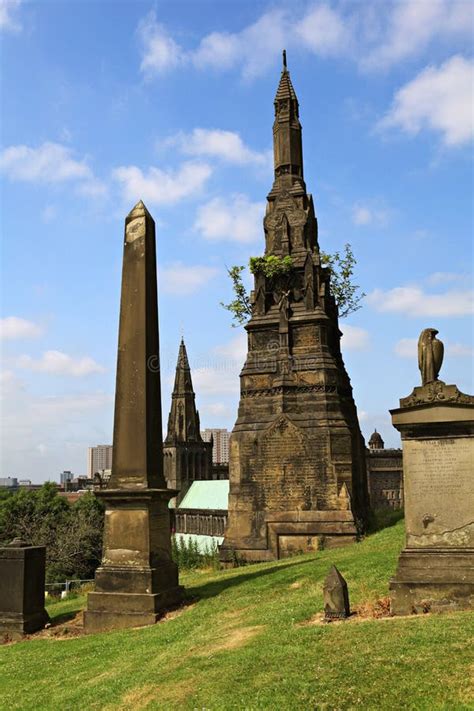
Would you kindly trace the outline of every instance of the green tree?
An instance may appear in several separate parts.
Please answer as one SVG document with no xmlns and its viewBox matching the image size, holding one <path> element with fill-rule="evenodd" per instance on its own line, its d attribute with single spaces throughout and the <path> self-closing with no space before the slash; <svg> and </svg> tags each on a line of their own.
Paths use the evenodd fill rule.
<svg viewBox="0 0 474 711">
<path fill-rule="evenodd" d="M 321 263 L 330 270 L 330 288 L 338 307 L 339 317 L 344 318 L 360 309 L 362 305 L 361 302 L 365 295 L 354 281 L 354 271 L 356 260 L 350 244 L 346 244 L 342 253 L 338 251 L 333 254 L 321 252 Z M 221 302 L 222 306 L 232 314 L 233 326 L 244 325 L 252 315 L 250 296 L 245 287 L 243 279 L 244 266 L 233 266 L 227 270 L 231 279 L 234 299 L 228 303 Z M 270 279 L 282 276 L 290 276 L 293 268 L 293 263 L 290 255 L 282 258 L 273 255 L 265 257 L 251 257 L 249 264 L 250 272 L 255 275 L 261 273 Z"/>
<path fill-rule="evenodd" d="M 33 545 L 45 545 L 47 550 L 47 582 L 61 582 L 68 578 L 92 578 L 101 557 L 103 522 L 103 504 L 91 493 L 83 494 L 76 503 L 70 505 L 64 497 L 59 496 L 56 485 L 47 483 L 38 490 L 31 490 L 22 489 L 6 497 L 0 499 L 0 544 L 6 545 L 13 539 L 18 537 Z"/>
</svg>

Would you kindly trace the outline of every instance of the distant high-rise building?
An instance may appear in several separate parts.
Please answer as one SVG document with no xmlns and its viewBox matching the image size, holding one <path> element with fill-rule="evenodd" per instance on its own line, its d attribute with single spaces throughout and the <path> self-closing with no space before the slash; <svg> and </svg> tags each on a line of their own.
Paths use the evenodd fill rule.
<svg viewBox="0 0 474 711">
<path fill-rule="evenodd" d="M 64 470 L 64 471 L 60 473 L 60 484 L 64 486 L 66 484 L 70 482 L 71 482 L 74 477 L 74 474 L 69 470 Z"/>
<path fill-rule="evenodd" d="M 18 486 L 18 479 L 14 477 L 0 477 L 0 487 L 5 488 L 17 488 Z"/>
<path fill-rule="evenodd" d="M 112 445 L 96 445 L 98 446 L 88 448 L 88 465 L 87 474 L 88 478 L 92 478 L 95 473 L 105 469 L 112 469 Z"/>
<path fill-rule="evenodd" d="M 227 429 L 217 428 L 206 428 L 201 434 L 203 440 L 209 442 L 212 440 L 213 444 L 212 458 L 213 464 L 224 464 L 229 462 L 229 443 L 230 433 Z"/>
</svg>

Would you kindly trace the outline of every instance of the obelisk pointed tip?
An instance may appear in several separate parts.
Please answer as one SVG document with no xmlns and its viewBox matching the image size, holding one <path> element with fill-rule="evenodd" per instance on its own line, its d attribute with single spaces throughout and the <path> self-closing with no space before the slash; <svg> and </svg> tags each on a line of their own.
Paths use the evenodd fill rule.
<svg viewBox="0 0 474 711">
<path fill-rule="evenodd" d="M 129 218 L 132 217 L 148 216 L 151 217 L 151 215 L 142 200 L 139 200 L 129 213 L 127 217 Z"/>
</svg>

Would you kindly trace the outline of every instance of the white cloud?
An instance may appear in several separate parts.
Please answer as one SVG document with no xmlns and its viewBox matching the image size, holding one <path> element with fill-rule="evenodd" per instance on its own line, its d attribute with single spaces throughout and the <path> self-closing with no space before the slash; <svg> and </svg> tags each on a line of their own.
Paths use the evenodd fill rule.
<svg viewBox="0 0 474 711">
<path fill-rule="evenodd" d="M 460 357 L 472 357 L 474 354 L 474 349 L 470 346 L 458 343 L 454 343 L 452 344 L 447 344 L 446 349 L 447 354 L 451 356 Z"/>
<path fill-rule="evenodd" d="M 40 396 L 28 390 L 24 383 L 8 374 L 2 380 L 7 382 L 8 388 L 3 385 L 0 390 L 2 418 L 0 455 L 2 471 L 39 482 L 56 477 L 56 473 L 68 468 L 78 473 L 85 472 L 87 447 L 95 441 L 107 441 L 111 435 L 110 427 L 113 417 L 113 396 L 102 392 L 69 393 L 58 395 Z"/>
<path fill-rule="evenodd" d="M 294 30 L 296 39 L 300 39 L 304 46 L 315 54 L 322 56 L 338 56 L 348 51 L 352 43 L 351 27 L 334 9 L 325 4 L 312 8 L 295 26 Z"/>
<path fill-rule="evenodd" d="M 165 292 L 180 295 L 188 295 L 197 291 L 208 283 L 218 272 L 216 268 L 207 266 L 197 265 L 186 265 L 180 262 L 176 262 L 165 266 L 161 267 L 159 271 L 159 288 Z"/>
<path fill-rule="evenodd" d="M 76 190 L 77 193 L 86 197 L 95 198 L 104 197 L 108 192 L 108 188 L 106 184 L 102 181 L 95 178 L 91 178 L 90 180 L 83 182 L 79 184 Z"/>
<path fill-rule="evenodd" d="M 193 61 L 197 67 L 202 68 L 210 67 L 222 70 L 231 68 L 237 61 L 241 48 L 239 35 L 225 32 L 213 32 L 206 36 L 202 39 L 198 48 L 193 55 Z"/>
<path fill-rule="evenodd" d="M 80 179 L 91 178 L 92 174 L 88 165 L 83 161 L 73 159 L 71 149 L 60 144 L 50 142 L 46 142 L 35 149 L 24 145 L 11 146 L 2 151 L 0 158 L 0 165 L 4 173 L 12 180 L 43 183 L 53 183 Z"/>
<path fill-rule="evenodd" d="M 220 198 L 215 198 L 203 205 L 198 209 L 194 227 L 202 234 L 205 239 L 217 241 L 222 240 L 244 243 L 251 243 L 262 237 L 262 224 L 265 207 L 264 203 L 257 202 L 253 203 L 244 195 L 236 194 L 226 199 Z"/>
<path fill-rule="evenodd" d="M 141 47 L 142 58 L 140 69 L 147 79 L 173 68 L 185 61 L 185 55 L 182 49 L 174 40 L 166 30 L 165 27 L 157 22 L 155 11 L 151 11 L 146 17 L 141 20 L 138 26 L 137 31 Z"/>
<path fill-rule="evenodd" d="M 195 128 L 190 134 L 180 133 L 164 142 L 168 145 L 177 145 L 183 153 L 194 156 L 206 156 L 215 157 L 231 163 L 242 165 L 250 164 L 267 167 L 272 167 L 272 151 L 260 152 L 254 151 L 246 146 L 239 134 L 235 132 L 217 129 L 209 129 Z"/>
<path fill-rule="evenodd" d="M 304 10 L 294 2 L 287 10 L 280 7 L 266 11 L 252 23 L 237 32 L 215 31 L 203 36 L 196 48 L 185 48 L 177 42 L 168 29 L 157 23 L 155 13 L 148 14 L 140 23 L 138 29 L 142 55 L 141 70 L 148 78 L 174 68 L 193 66 L 201 70 L 227 71 L 238 67 L 244 78 L 249 79 L 262 75 L 276 63 L 283 47 L 299 53 L 302 49 L 322 57 L 349 57 L 364 69 L 375 70 L 385 69 L 425 51 L 433 41 L 447 43 L 464 39 L 469 41 L 472 33 L 472 3 L 461 0 L 398 0 L 394 2 L 354 3 L 314 2 Z"/>
<path fill-rule="evenodd" d="M 19 356 L 17 364 L 19 367 L 31 370 L 37 372 L 42 372 L 57 375 L 68 375 L 76 377 L 86 376 L 91 374 L 104 372 L 105 369 L 89 357 L 75 358 L 59 351 L 51 350 L 43 353 L 42 357 L 36 360 L 27 355 Z"/>
<path fill-rule="evenodd" d="M 416 135 L 423 129 L 427 128 L 441 133 L 445 146 L 458 146 L 469 142 L 474 134 L 473 108 L 474 62 L 459 56 L 453 56 L 439 67 L 430 66 L 426 68 L 396 93 L 390 110 L 378 124 L 378 128 L 383 130 L 396 127 L 412 135 Z"/>
<path fill-rule="evenodd" d="M 42 328 L 33 322 L 25 319 L 13 316 L 0 319 L 0 340 L 12 340 L 38 337 L 42 334 L 43 330 Z"/>
<path fill-rule="evenodd" d="M 227 418 L 235 413 L 235 409 L 224 403 L 220 402 L 212 402 L 201 405 L 200 410 L 201 415 L 203 415 L 221 418 Z"/>
<path fill-rule="evenodd" d="M 427 316 L 435 316 L 442 317 L 470 315 L 474 309 L 474 293 L 469 290 L 452 290 L 439 294 L 431 294 L 424 291 L 418 286 L 403 286 L 384 291 L 377 288 L 367 296 L 367 301 L 376 311 L 402 313 L 410 317 Z"/>
<path fill-rule="evenodd" d="M 241 68 L 243 77 L 249 79 L 263 74 L 273 65 L 282 47 L 287 46 L 291 31 L 291 24 L 286 13 L 281 10 L 272 10 L 265 13 L 255 22 L 237 33 L 214 32 L 204 37 L 196 50 L 190 53 L 191 60 L 197 67 L 204 69 L 209 67 L 218 70 L 228 69 L 237 65 Z"/>
<path fill-rule="evenodd" d="M 48 223 L 52 222 L 56 218 L 58 213 L 56 205 L 46 205 L 43 209 L 41 213 L 41 218 L 43 222 Z"/>
<path fill-rule="evenodd" d="M 354 224 L 360 226 L 374 225 L 383 226 L 387 224 L 389 215 L 387 210 L 373 208 L 362 204 L 354 204 L 352 211 L 352 219 Z"/>
<path fill-rule="evenodd" d="M 370 344 L 370 339 L 368 331 L 362 328 L 351 326 L 347 324 L 341 324 L 341 330 L 343 334 L 341 341 L 341 346 L 343 350 L 366 350 Z"/>
<path fill-rule="evenodd" d="M 228 343 L 214 347 L 214 353 L 221 358 L 231 361 L 235 361 L 242 366 L 246 358 L 248 346 L 247 339 L 247 332 L 241 332 L 230 341 Z"/>
<path fill-rule="evenodd" d="M 17 14 L 22 1 L 23 0 L 0 0 L 0 30 L 15 32 L 19 32 L 22 28 L 17 18 Z"/>
<path fill-rule="evenodd" d="M 417 355 L 417 338 L 401 338 L 395 345 L 395 352 L 399 357 L 416 359 Z"/>
<path fill-rule="evenodd" d="M 121 184 L 124 198 L 129 202 L 135 202 L 141 198 L 146 204 L 173 204 L 184 198 L 197 194 L 201 191 L 212 172 L 212 168 L 207 164 L 195 162 L 184 162 L 179 169 L 173 172 L 168 172 L 155 167 L 150 167 L 146 173 L 136 166 L 122 166 L 114 169 L 112 174 L 114 179 Z"/>
<path fill-rule="evenodd" d="M 54 142 L 45 142 L 36 148 L 23 145 L 10 146 L 3 150 L 0 156 L 0 170 L 12 181 L 28 182 L 42 184 L 56 184 L 75 181 L 78 183 L 77 192 L 90 197 L 102 196 L 106 191 L 106 186 L 94 176 L 92 171 L 85 159 L 77 160 L 74 156 L 71 148 Z"/>
<path fill-rule="evenodd" d="M 395 344 L 395 352 L 399 357 L 417 359 L 417 348 L 418 338 L 402 338 Z M 452 357 L 472 357 L 474 351 L 472 347 L 458 343 L 452 343 L 454 344 L 446 343 L 445 348 L 446 354 Z"/>
<path fill-rule="evenodd" d="M 238 393 L 240 388 L 239 375 L 239 370 L 234 363 L 224 363 L 219 366 L 209 367 L 194 368 L 192 374 L 195 391 L 204 395 L 221 395 L 225 394 Z"/>
<path fill-rule="evenodd" d="M 437 285 L 442 284 L 456 282 L 465 282 L 469 281 L 470 277 L 466 274 L 462 274 L 450 272 L 435 272 L 426 279 L 426 283 L 433 285 Z"/>
<path fill-rule="evenodd" d="M 451 0 L 410 0 L 393 3 L 387 16 L 388 20 L 386 28 L 377 34 L 375 47 L 367 52 L 361 63 L 364 69 L 378 70 L 386 69 L 401 61 L 423 52 L 433 40 L 439 41 L 462 37 L 470 38 L 472 34 L 472 25 L 473 19 L 472 6 L 470 2 Z M 383 24 L 383 15 L 378 18 Z M 384 3 L 384 10 L 388 7 Z"/>
</svg>

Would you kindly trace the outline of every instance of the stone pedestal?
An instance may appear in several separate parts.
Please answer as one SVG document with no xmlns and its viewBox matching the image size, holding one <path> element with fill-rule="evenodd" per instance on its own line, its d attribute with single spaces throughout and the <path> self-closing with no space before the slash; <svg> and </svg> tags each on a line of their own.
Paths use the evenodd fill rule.
<svg viewBox="0 0 474 711">
<path fill-rule="evenodd" d="M 406 546 L 400 556 L 397 571 L 390 583 L 392 612 L 396 614 L 453 609 L 466 609 L 474 606 L 474 397 L 461 393 L 455 386 L 436 381 L 414 389 L 412 395 L 400 401 L 401 408 L 391 411 L 393 425 L 400 431 L 403 443 L 403 467 L 405 495 Z"/>
<path fill-rule="evenodd" d="M 20 541 L 14 541 L 11 545 L 0 549 L 0 637 L 5 635 L 13 639 L 21 638 L 25 634 L 29 634 L 42 629 L 49 620 L 49 616 L 44 607 L 45 591 L 45 578 L 46 548 L 42 546 L 28 546 Z"/>
<path fill-rule="evenodd" d="M 98 495 L 106 502 L 103 560 L 95 575 L 96 591 L 88 594 L 88 607 L 84 614 L 84 624 L 87 632 L 94 632 L 153 624 L 158 620 L 164 609 L 174 606 L 182 599 L 182 589 L 178 584 L 178 568 L 171 559 L 170 544 L 170 528 L 168 502 L 177 492 L 170 490 L 155 490 L 149 489 L 138 492 L 125 492 L 121 490 L 105 490 Z"/>
</svg>

